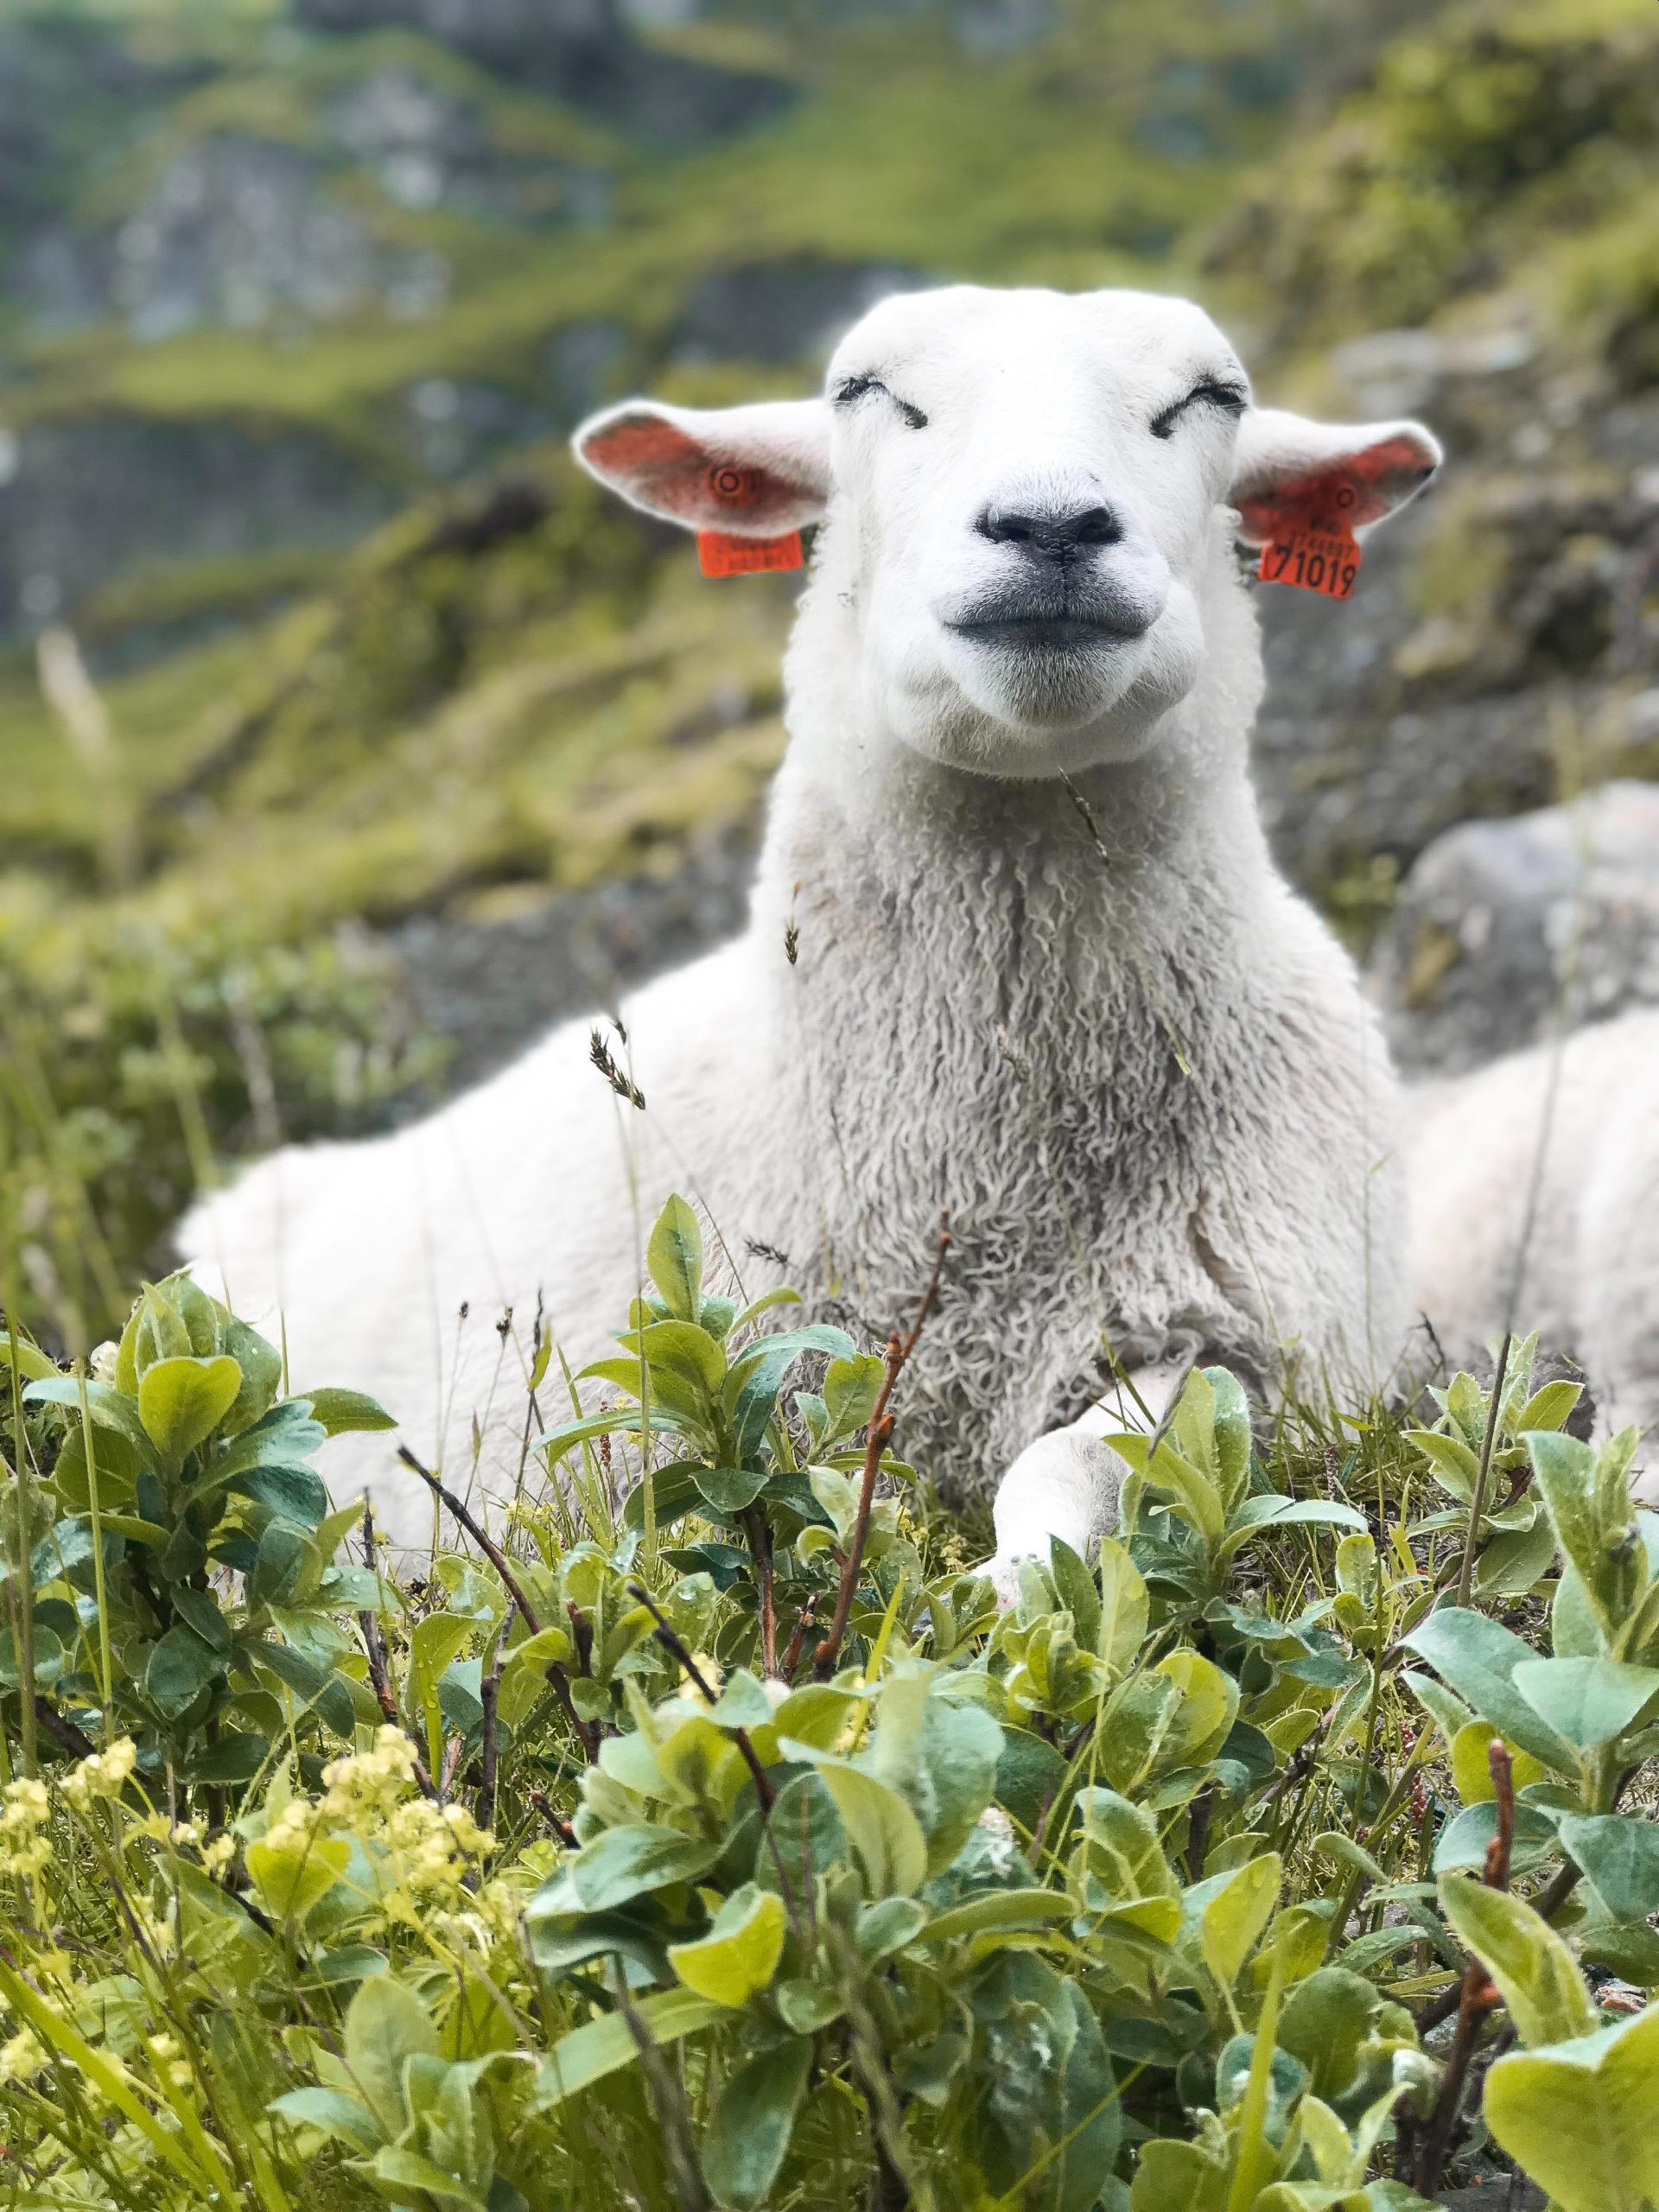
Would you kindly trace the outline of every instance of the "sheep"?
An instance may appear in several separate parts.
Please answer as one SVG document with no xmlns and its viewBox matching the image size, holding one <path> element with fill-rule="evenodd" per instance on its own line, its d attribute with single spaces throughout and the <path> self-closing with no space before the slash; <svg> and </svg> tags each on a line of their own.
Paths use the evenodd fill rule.
<svg viewBox="0 0 1659 2212">
<path fill-rule="evenodd" d="M 1659 1011 L 1634 1012 L 1501 1058 L 1471 1074 L 1414 1087 L 1410 1104 L 1411 1276 L 1414 1301 L 1452 1360 L 1469 1360 L 1513 1325 L 1538 1329 L 1544 1343 L 1570 1351 L 1587 1374 L 1603 1433 L 1630 1424 L 1652 1433 L 1659 1423 Z M 1643 1503 L 1659 1503 L 1659 1465 L 1652 1459 L 1632 1487 Z"/>
<path fill-rule="evenodd" d="M 1347 957 L 1272 864 L 1250 785 L 1247 746 L 1263 681 L 1255 622 L 1234 540 L 1258 547 L 1339 496 L 1363 531 L 1415 494 L 1440 456 L 1418 424 L 1329 427 L 1255 404 L 1234 348 L 1196 305 L 1162 296 L 947 288 L 880 302 L 836 348 L 822 397 L 702 410 L 631 399 L 587 421 L 573 441 L 582 466 L 636 506 L 695 530 L 765 541 L 819 525 L 785 664 L 788 734 L 744 933 L 633 995 L 613 1048 L 626 1102 L 589 1066 L 590 1024 L 573 1021 L 419 1126 L 373 1140 L 284 1150 L 190 1212 L 181 1236 L 190 1266 L 255 1319 L 282 1308 L 296 1382 L 346 1380 L 378 1393 L 418 1451 L 499 1495 L 521 1462 L 524 1338 L 537 1303 L 573 1369 L 605 1347 L 637 1287 L 642 1230 L 671 1189 L 695 1200 L 744 1294 L 782 1278 L 877 1342 L 918 1290 L 946 1207 L 955 1237 L 940 1302 L 906 1376 L 902 1443 L 951 1499 L 998 1496 L 999 1580 L 1055 1532 L 1081 1548 L 1115 1518 L 1118 1459 L 1100 1440 L 1114 1378 L 1154 1414 L 1193 1356 L 1227 1361 L 1259 1384 L 1363 1385 L 1393 1358 L 1406 1324 L 1395 1090 L 1384 1046 Z M 377 1440 L 351 1440 L 385 1526 L 411 1544 L 431 1531 L 427 1496 Z"/>
</svg>

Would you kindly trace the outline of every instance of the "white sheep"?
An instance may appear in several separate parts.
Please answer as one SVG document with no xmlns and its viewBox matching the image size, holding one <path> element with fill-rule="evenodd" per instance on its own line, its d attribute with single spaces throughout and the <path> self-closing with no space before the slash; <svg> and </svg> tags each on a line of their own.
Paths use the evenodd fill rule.
<svg viewBox="0 0 1659 2212">
<path fill-rule="evenodd" d="M 1412 1296 L 1453 1361 L 1467 1360 L 1514 1325 L 1538 1331 L 1544 1344 L 1569 1351 L 1587 1372 L 1603 1433 L 1630 1423 L 1651 1432 L 1659 1425 L 1659 1011 L 1630 1014 L 1500 1059 L 1467 1076 L 1414 1088 L 1411 1109 Z M 1647 1471 L 1633 1486 L 1645 1503 L 1659 1503 L 1659 1467 L 1649 1451 Z"/>
<path fill-rule="evenodd" d="M 193 1211 L 181 1234 L 192 1266 L 255 1320 L 283 1308 L 294 1380 L 365 1386 L 394 1408 L 414 1449 L 499 1497 L 521 1463 L 524 1346 L 539 1300 L 572 1368 L 604 1349 L 637 1287 L 642 1230 L 672 1188 L 702 1205 L 745 1293 L 782 1277 L 880 1338 L 919 1290 L 945 1208 L 955 1236 L 941 1303 L 906 1378 L 900 1444 L 956 1497 L 1001 1494 L 999 1573 L 1057 1530 L 1079 1546 L 1114 1517 L 1119 1461 L 1095 1436 L 1117 1419 L 1096 1403 L 1119 1361 L 1155 1411 L 1192 1355 L 1230 1362 L 1263 1382 L 1361 1386 L 1393 1361 L 1406 1321 L 1394 1081 L 1349 959 L 1273 867 L 1259 823 L 1247 751 L 1263 677 L 1254 611 L 1236 555 L 1343 496 L 1363 529 L 1412 496 L 1438 462 L 1435 442 L 1414 423 L 1338 429 L 1255 408 L 1232 346 L 1196 306 L 1163 296 L 953 289 L 885 301 L 837 348 L 823 398 L 704 411 L 630 400 L 584 424 L 575 442 L 587 468 L 636 505 L 693 528 L 758 538 L 821 524 L 786 664 L 790 747 L 775 784 L 748 929 L 724 948 L 634 995 L 618 1050 L 646 1105 L 622 1103 L 589 1065 L 589 1024 L 575 1021 L 421 1125 L 376 1140 L 286 1150 Z M 352 1461 L 395 1535 L 418 1542 L 431 1526 L 426 1497 L 373 1438 Z"/>
</svg>

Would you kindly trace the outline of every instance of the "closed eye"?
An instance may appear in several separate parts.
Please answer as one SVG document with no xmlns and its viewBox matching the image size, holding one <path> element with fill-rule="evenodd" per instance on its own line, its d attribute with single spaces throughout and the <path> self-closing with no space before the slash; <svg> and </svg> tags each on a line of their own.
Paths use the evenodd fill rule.
<svg viewBox="0 0 1659 2212">
<path fill-rule="evenodd" d="M 1235 416 L 1240 415 L 1248 403 L 1248 395 L 1241 387 L 1213 379 L 1204 379 L 1154 418 L 1148 427 L 1154 435 L 1162 439 L 1169 439 L 1184 412 L 1195 405 L 1211 405 Z"/>
<path fill-rule="evenodd" d="M 928 417 L 922 410 L 892 392 L 880 378 L 873 375 L 859 375 L 843 380 L 834 391 L 831 401 L 837 406 L 850 406 L 870 393 L 880 393 L 888 399 L 909 427 L 918 429 L 927 426 Z"/>
</svg>

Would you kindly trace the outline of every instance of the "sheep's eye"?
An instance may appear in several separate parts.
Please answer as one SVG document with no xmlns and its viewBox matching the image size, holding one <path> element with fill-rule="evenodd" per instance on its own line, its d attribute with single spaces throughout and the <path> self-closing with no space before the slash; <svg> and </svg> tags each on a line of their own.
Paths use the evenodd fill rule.
<svg viewBox="0 0 1659 2212">
<path fill-rule="evenodd" d="M 880 379 L 872 375 L 861 375 L 849 378 L 838 385 L 833 395 L 833 404 L 849 407 L 870 393 L 880 393 L 888 399 L 907 425 L 914 429 L 927 427 L 928 417 L 922 410 L 893 393 Z"/>
<path fill-rule="evenodd" d="M 1240 387 L 1206 378 L 1154 418 L 1149 426 L 1153 435 L 1161 439 L 1169 439 L 1183 413 L 1196 404 L 1211 405 L 1236 416 L 1243 412 L 1248 397 Z"/>
</svg>

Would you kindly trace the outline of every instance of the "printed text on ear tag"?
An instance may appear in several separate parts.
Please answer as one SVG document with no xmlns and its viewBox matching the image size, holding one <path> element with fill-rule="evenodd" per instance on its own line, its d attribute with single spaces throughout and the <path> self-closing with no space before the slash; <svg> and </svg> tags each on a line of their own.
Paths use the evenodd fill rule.
<svg viewBox="0 0 1659 2212">
<path fill-rule="evenodd" d="M 1309 512 L 1286 524 L 1262 548 L 1257 573 L 1261 581 L 1307 589 L 1340 601 L 1349 598 L 1354 589 L 1362 556 L 1345 512 L 1356 503 L 1352 486 L 1344 484 L 1337 490 L 1332 503 L 1318 514 Z"/>
<path fill-rule="evenodd" d="M 756 573 L 785 571 L 804 567 L 804 559 L 799 531 L 779 537 L 754 538 L 713 531 L 698 531 L 696 538 L 701 570 L 705 576 L 716 578 Z"/>
</svg>

